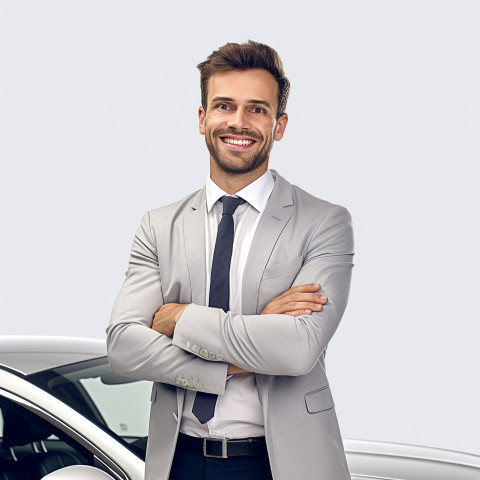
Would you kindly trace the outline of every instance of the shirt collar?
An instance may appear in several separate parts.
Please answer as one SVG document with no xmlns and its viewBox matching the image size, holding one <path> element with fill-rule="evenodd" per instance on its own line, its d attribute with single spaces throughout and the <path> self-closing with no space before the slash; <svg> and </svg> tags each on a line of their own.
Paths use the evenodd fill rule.
<svg viewBox="0 0 480 480">
<path fill-rule="evenodd" d="M 251 205 L 259 212 L 263 211 L 274 186 L 274 179 L 269 168 L 263 175 L 245 187 L 234 195 L 242 198 Z M 215 184 L 208 174 L 206 185 L 206 198 L 207 212 L 210 212 L 214 204 L 223 196 L 228 194 Z"/>
</svg>

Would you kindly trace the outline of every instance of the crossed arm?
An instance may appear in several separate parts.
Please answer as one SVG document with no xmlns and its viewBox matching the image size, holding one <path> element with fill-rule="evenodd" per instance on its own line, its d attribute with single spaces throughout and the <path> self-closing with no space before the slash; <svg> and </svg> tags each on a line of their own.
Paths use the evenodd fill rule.
<svg viewBox="0 0 480 480">
<path fill-rule="evenodd" d="M 326 296 L 317 293 L 321 287 L 319 284 L 306 284 L 293 287 L 288 290 L 268 303 L 261 314 L 284 314 L 292 316 L 305 315 L 309 315 L 313 312 L 320 312 L 328 300 Z M 170 338 L 173 338 L 175 328 L 188 304 L 169 303 L 164 305 L 155 313 L 152 325 L 152 329 Z M 248 370 L 229 364 L 228 366 L 227 375 L 243 373 Z"/>
<path fill-rule="evenodd" d="M 107 342 L 111 365 L 115 372 L 126 376 L 175 385 L 178 377 L 201 383 L 203 392 L 224 394 L 226 372 L 235 373 L 234 365 L 244 370 L 271 375 L 304 375 L 311 370 L 337 328 L 347 303 L 352 266 L 353 240 L 348 212 L 336 206 L 319 224 L 322 228 L 316 228 L 308 238 L 303 254 L 303 264 L 294 281 L 296 285 L 268 303 L 260 315 L 243 315 L 194 304 L 165 303 L 160 277 L 156 243 L 149 214 L 145 216 L 135 238 L 126 279 L 115 303 L 108 331 Z M 213 361 L 192 349 L 194 343 L 204 352 L 219 354 Z M 326 300 L 318 297 L 318 284 L 322 284 L 324 294 L 328 296 L 328 305 L 323 309 Z M 157 312 L 153 320 L 151 312 Z"/>
</svg>

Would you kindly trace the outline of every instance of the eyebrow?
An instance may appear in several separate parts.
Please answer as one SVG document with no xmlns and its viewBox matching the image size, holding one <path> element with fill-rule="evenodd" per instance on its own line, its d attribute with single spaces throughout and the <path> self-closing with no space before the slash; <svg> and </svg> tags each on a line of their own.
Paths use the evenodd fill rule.
<svg viewBox="0 0 480 480">
<path fill-rule="evenodd" d="M 273 107 L 268 101 L 256 99 L 247 100 L 247 103 L 252 104 L 258 104 L 263 105 L 273 110 Z M 235 102 L 235 98 L 219 96 L 215 97 L 211 100 L 211 104 L 219 101 L 231 102 Z"/>
</svg>

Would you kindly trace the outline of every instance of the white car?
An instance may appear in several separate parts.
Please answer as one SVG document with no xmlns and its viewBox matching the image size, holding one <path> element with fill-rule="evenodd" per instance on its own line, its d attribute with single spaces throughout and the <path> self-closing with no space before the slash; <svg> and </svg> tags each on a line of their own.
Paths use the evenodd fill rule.
<svg viewBox="0 0 480 480">
<path fill-rule="evenodd" d="M 144 476 L 144 461 L 148 427 L 148 420 L 151 383 L 119 376 L 111 372 L 106 354 L 105 342 L 100 340 L 57 337 L 40 337 L 0 336 L 0 433 L 2 439 L 0 453 L 0 480 L 105 480 L 142 480 Z M 418 446 L 345 439 L 344 443 L 353 480 L 480 480 L 480 456 Z"/>
</svg>

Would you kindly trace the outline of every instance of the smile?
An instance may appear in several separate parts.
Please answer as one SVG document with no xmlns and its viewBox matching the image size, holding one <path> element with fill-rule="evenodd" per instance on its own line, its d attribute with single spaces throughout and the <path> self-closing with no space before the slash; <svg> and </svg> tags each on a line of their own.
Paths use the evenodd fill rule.
<svg viewBox="0 0 480 480">
<path fill-rule="evenodd" d="M 228 147 L 237 149 L 248 148 L 255 143 L 256 143 L 256 141 L 251 139 L 227 137 L 221 137 L 221 139 L 222 143 L 228 146 Z"/>
</svg>

